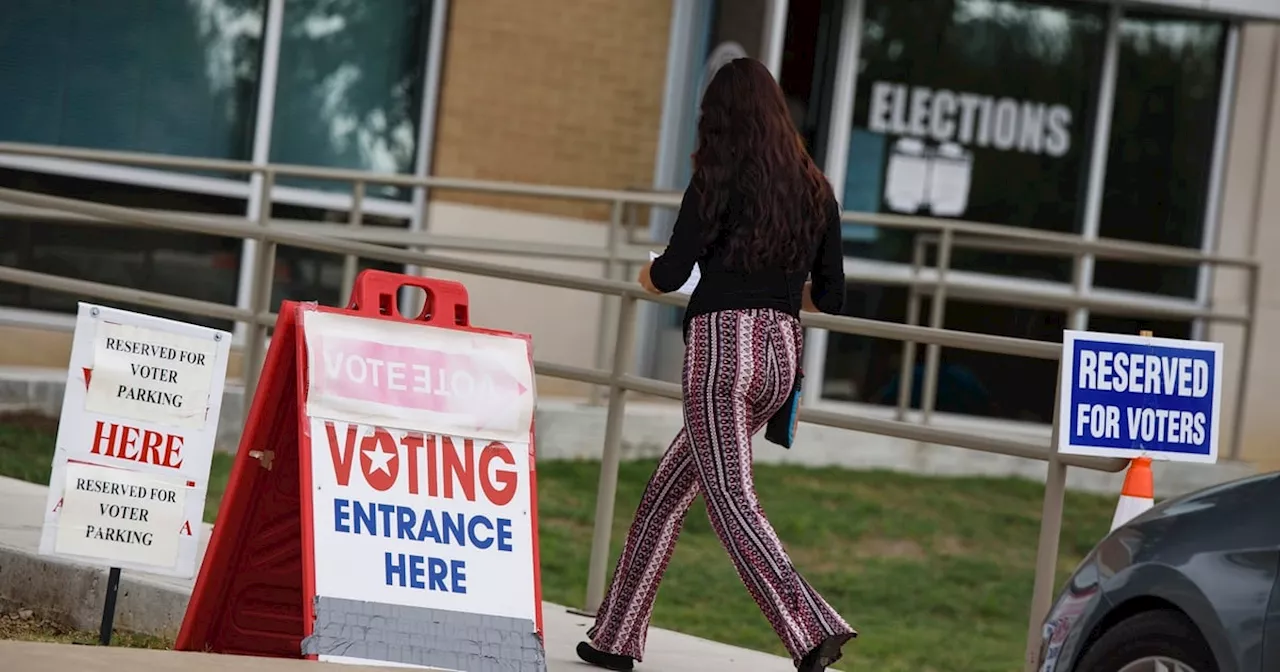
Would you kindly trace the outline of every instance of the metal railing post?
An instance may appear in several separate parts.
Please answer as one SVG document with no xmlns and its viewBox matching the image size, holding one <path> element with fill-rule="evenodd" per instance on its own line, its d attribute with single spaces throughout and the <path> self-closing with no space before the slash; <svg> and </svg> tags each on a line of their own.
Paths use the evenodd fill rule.
<svg viewBox="0 0 1280 672">
<path fill-rule="evenodd" d="M 626 214 L 623 219 L 625 236 L 624 240 L 629 244 L 637 244 L 636 234 L 638 221 L 638 213 L 640 204 L 629 202 L 626 205 Z"/>
<path fill-rule="evenodd" d="M 622 384 L 632 359 L 634 342 L 637 299 L 630 295 L 623 295 L 620 300 L 617 324 L 617 332 L 610 383 L 604 443 L 600 471 L 585 604 L 581 613 L 593 616 L 603 599 L 608 569 L 610 542 L 616 496 L 623 424 L 625 419 L 625 399 L 627 388 Z"/>
<path fill-rule="evenodd" d="M 340 305 L 346 306 L 349 302 L 350 296 L 358 269 L 358 256 L 350 254 L 344 255 L 342 277 L 340 289 Z M 353 183 L 352 204 L 347 225 L 353 229 L 358 229 L 362 226 L 363 212 L 363 205 L 366 189 L 366 182 L 358 180 Z"/>
<path fill-rule="evenodd" d="M 430 185 L 427 180 L 420 176 L 413 183 L 415 207 L 409 221 L 410 230 L 424 232 L 429 230 L 431 201 L 430 196 Z M 420 291 L 412 291 L 405 286 L 398 294 L 396 302 L 401 314 L 420 315 L 426 307 L 426 294 Z M 420 264 L 411 263 L 405 265 L 404 271 L 408 274 L 420 277 L 426 277 L 429 268 Z M 405 248 L 417 252 L 426 252 L 432 249 L 425 244 L 420 245 L 414 244 Z M 421 194 L 420 200 L 417 194 Z"/>
<path fill-rule="evenodd" d="M 952 250 L 953 231 L 950 227 L 942 230 L 938 251 L 936 288 L 931 301 L 930 328 L 941 329 L 945 313 L 946 285 Z M 926 349 L 926 359 L 921 404 L 921 422 L 929 425 L 935 405 L 940 361 L 940 346 L 936 344 L 929 344 Z"/>
<path fill-rule="evenodd" d="M 604 368 L 609 356 L 609 343 L 616 340 L 615 335 L 611 333 L 611 326 L 615 324 L 613 316 L 618 304 L 618 297 L 602 294 L 596 331 L 595 358 L 595 368 Z M 604 261 L 604 278 L 616 280 L 618 248 L 625 205 L 622 201 L 613 201 L 610 218 L 608 225 L 606 246 L 608 255 Z M 592 385 L 589 391 L 588 402 L 591 406 L 599 406 L 601 387 Z"/>
<path fill-rule="evenodd" d="M 262 235 L 255 247 L 254 263 L 255 269 L 250 306 L 253 321 L 248 325 L 244 358 L 245 397 L 247 404 L 252 402 L 260 375 L 265 352 L 267 327 L 258 321 L 259 316 L 268 311 L 271 302 L 276 250 L 276 243 Z M 272 210 L 272 194 L 275 176 L 271 170 L 262 170 L 260 205 L 257 223 L 264 234 L 269 224 Z"/>
<path fill-rule="evenodd" d="M 1024 672 L 1036 672 L 1042 635 L 1042 625 L 1050 610 L 1054 591 L 1067 477 L 1067 465 L 1062 462 L 1058 450 L 1058 444 L 1062 418 L 1060 412 L 1062 364 L 1060 359 L 1055 389 L 1054 412 L 1042 509 L 1042 517 L 1036 557 L 1036 563 L 1025 654 Z"/>
<path fill-rule="evenodd" d="M 1249 364 L 1252 354 L 1251 350 L 1257 318 L 1258 306 L 1260 266 L 1252 266 L 1249 270 L 1249 279 L 1246 286 L 1246 301 L 1248 318 L 1244 325 L 1244 332 L 1241 344 L 1241 364 L 1233 416 L 1234 429 L 1228 459 L 1238 460 L 1242 449 L 1245 411 L 1250 368 Z"/>
<path fill-rule="evenodd" d="M 1072 258 L 1073 267 L 1072 276 L 1072 295 L 1078 301 L 1084 299 L 1086 279 L 1084 274 L 1092 272 L 1085 269 L 1087 264 L 1085 254 L 1077 251 Z M 1087 330 L 1088 326 L 1089 310 L 1083 305 L 1078 303 L 1072 306 L 1069 313 L 1068 328 L 1075 330 Z"/>
<path fill-rule="evenodd" d="M 917 344 L 910 340 L 904 340 L 902 346 L 897 404 L 895 418 L 900 421 L 904 421 L 908 410 L 911 406 L 911 398 L 914 386 L 914 370 Z M 923 236 L 916 235 L 913 246 L 911 282 L 908 288 L 908 301 L 906 319 L 906 325 L 917 326 L 919 319 L 921 298 L 918 284 L 920 280 L 921 270 L 925 260 L 925 241 Z"/>
<path fill-rule="evenodd" d="M 629 202 L 623 203 L 624 213 L 622 220 L 622 239 L 628 247 L 638 244 L 643 244 L 644 241 L 636 241 L 636 235 L 638 212 L 640 204 Z M 634 277 L 635 264 L 628 256 L 620 256 L 619 260 L 622 280 L 628 281 Z"/>
</svg>

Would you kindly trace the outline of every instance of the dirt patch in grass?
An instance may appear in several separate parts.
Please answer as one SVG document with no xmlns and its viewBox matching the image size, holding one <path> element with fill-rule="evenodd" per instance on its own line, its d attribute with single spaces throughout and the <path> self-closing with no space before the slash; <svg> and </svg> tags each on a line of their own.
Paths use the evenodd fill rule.
<svg viewBox="0 0 1280 672">
<path fill-rule="evenodd" d="M 95 632 L 82 631 L 69 628 L 50 620 L 39 617 L 30 610 L 18 609 L 0 613 L 0 639 L 26 641 L 98 645 L 99 634 Z M 168 649 L 172 648 L 172 642 L 163 638 L 117 630 L 113 632 L 111 645 L 135 648 Z"/>
<path fill-rule="evenodd" d="M 47 433 L 56 435 L 59 422 L 57 418 L 53 418 L 33 412 L 25 411 L 0 413 L 0 424 L 14 429 Z"/>
</svg>

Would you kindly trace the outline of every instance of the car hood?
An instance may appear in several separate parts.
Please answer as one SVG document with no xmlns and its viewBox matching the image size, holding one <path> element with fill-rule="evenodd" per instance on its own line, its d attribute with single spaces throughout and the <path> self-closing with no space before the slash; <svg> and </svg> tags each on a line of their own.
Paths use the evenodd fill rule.
<svg viewBox="0 0 1280 672">
<path fill-rule="evenodd" d="M 1187 515 L 1213 507 L 1224 497 L 1240 492 L 1262 489 L 1275 491 L 1280 494 L 1280 470 L 1246 477 L 1224 483 L 1206 487 L 1189 493 L 1162 500 L 1149 509 L 1126 523 L 1122 528 L 1137 526 L 1154 519 L 1174 517 Z"/>
<path fill-rule="evenodd" d="M 1060 662 L 1070 668 L 1088 630 L 1108 608 L 1104 585 L 1136 562 L 1163 562 L 1169 557 L 1189 557 L 1200 549 L 1186 545 L 1208 541 L 1207 536 L 1226 535 L 1213 545 L 1230 548 L 1234 542 L 1224 537 L 1237 533 L 1240 527 L 1265 522 L 1271 508 L 1257 505 L 1259 501 L 1276 501 L 1280 496 L 1280 471 L 1235 480 L 1165 500 L 1104 536 L 1072 572 L 1066 584 L 1056 597 L 1050 611 L 1042 625 L 1042 672 L 1057 670 Z M 1210 535 L 1194 535 L 1189 542 L 1184 534 L 1160 534 L 1159 530 L 1214 530 Z M 1260 534 L 1246 534 L 1255 544 L 1266 545 L 1279 541 Z M 1220 518 L 1233 524 L 1219 524 Z"/>
</svg>

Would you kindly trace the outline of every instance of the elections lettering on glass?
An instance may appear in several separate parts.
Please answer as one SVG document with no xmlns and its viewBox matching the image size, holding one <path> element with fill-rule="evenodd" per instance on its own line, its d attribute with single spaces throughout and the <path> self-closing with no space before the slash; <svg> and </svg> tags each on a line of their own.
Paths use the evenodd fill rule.
<svg viewBox="0 0 1280 672">
<path fill-rule="evenodd" d="M 1073 112 L 1065 105 L 924 87 L 877 81 L 872 83 L 867 124 L 869 130 L 879 133 L 966 146 L 1062 157 L 1071 150 Z"/>
<path fill-rule="evenodd" d="M 1066 331 L 1064 335 L 1063 365 L 1059 409 L 1059 451 L 1065 453 L 1117 457 L 1149 456 L 1158 459 L 1201 462 L 1216 462 L 1219 426 L 1222 344 L 1124 335 Z"/>
</svg>

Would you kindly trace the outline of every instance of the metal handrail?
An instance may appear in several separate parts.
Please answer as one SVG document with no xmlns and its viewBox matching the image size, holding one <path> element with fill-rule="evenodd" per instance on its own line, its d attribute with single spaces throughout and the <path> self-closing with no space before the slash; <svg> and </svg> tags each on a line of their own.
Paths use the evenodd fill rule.
<svg viewBox="0 0 1280 672">
<path fill-rule="evenodd" d="M 530 184 L 433 176 L 419 176 L 289 164 L 263 165 L 245 161 L 218 159 L 201 159 L 140 153 L 0 142 L 0 154 L 65 159 L 193 171 L 211 171 L 249 175 L 269 172 L 278 177 L 286 176 L 318 180 L 497 194 L 673 208 L 680 205 L 681 194 L 668 191 L 619 190 Z M 936 232 L 947 231 L 960 234 L 1046 243 L 1057 248 L 1117 261 L 1179 262 L 1200 263 L 1246 268 L 1259 266 L 1257 259 L 1209 253 L 1174 246 L 1104 238 L 1088 241 L 1074 234 L 972 221 L 852 211 L 844 211 L 842 221 L 896 229 Z"/>
<path fill-rule="evenodd" d="M 846 210 L 841 215 L 842 221 L 886 228 L 926 232 L 939 232 L 945 230 L 976 237 L 1025 241 L 1032 245 L 1040 243 L 1039 251 L 1052 252 L 1088 253 L 1096 257 L 1122 261 L 1206 263 L 1244 268 L 1257 266 L 1261 263 L 1255 258 L 1209 253 L 1178 246 L 1100 237 L 1089 241 L 1076 234 L 960 219 L 937 218 Z M 679 192 L 637 190 L 633 193 L 660 194 L 679 202 Z M 4 153 L 6 145 L 0 142 L 0 153 Z M 1034 253 L 1036 249 L 1025 249 Z"/>
<path fill-rule="evenodd" d="M 440 234 L 423 231 L 406 231 L 397 227 L 364 225 L 357 227 L 342 223 L 271 218 L 268 227 L 392 246 L 417 246 L 433 249 L 607 263 L 612 257 L 607 247 L 522 240 L 502 240 Z M 950 278 L 947 288 L 956 296 L 1021 306 L 1050 306 L 1058 308 L 1124 309 L 1139 316 L 1185 318 L 1205 318 L 1217 321 L 1244 323 L 1250 316 L 1189 306 L 1140 303 L 1119 304 L 1120 299 L 1109 299 L 1093 295 L 1080 296 L 1046 291 L 1035 286 L 1002 288 L 995 290 Z M 1051 255 L 1071 255 L 1058 244 L 985 238 L 955 237 L 952 247 Z M 102 225 L 129 226 L 99 218 L 41 208 L 17 207 L 1 213 L 32 220 L 82 221 Z M 664 245 L 657 242 L 641 243 L 619 242 L 612 260 L 616 263 L 631 265 L 645 263 L 651 251 L 660 251 Z M 874 282 L 889 285 L 916 286 L 925 294 L 931 293 L 936 283 L 913 273 L 900 278 L 875 276 Z M 245 216 L 212 214 L 195 215 L 171 210 L 138 209 L 144 212 L 209 221 L 246 222 Z M 940 236 L 919 236 L 917 241 L 936 244 Z M 852 260 L 855 275 L 862 275 L 855 270 L 863 260 Z"/>
<path fill-rule="evenodd" d="M 424 231 L 408 231 L 392 226 L 353 226 L 349 224 L 272 218 L 267 226 L 331 237 L 394 246 L 418 246 L 432 249 L 595 262 L 613 262 L 628 265 L 645 263 L 650 252 L 663 249 L 660 243 L 619 243 L 612 255 L 607 247 L 553 243 L 524 240 L 500 240 L 438 234 Z M 1175 304 L 1136 303 L 1093 295 L 1075 295 L 1049 291 L 1033 286 L 1013 286 L 996 290 L 979 285 L 971 285 L 957 279 L 948 279 L 948 290 L 951 295 L 1010 305 L 1069 309 L 1078 307 L 1093 310 L 1123 310 L 1138 317 L 1207 319 L 1220 322 L 1247 323 L 1251 315 Z M 1060 245 L 1040 242 L 964 237 L 956 237 L 952 247 L 1035 254 L 1071 256 Z M 6 213 L 26 219 L 92 222 L 96 224 L 122 226 L 118 223 L 77 214 L 71 216 L 48 209 L 18 207 Z M 917 264 L 914 272 L 901 278 L 866 276 L 881 284 L 914 287 L 923 294 L 932 294 L 937 283 L 922 277 Z M 175 211 L 138 209 L 145 212 L 210 221 L 247 222 L 243 216 L 208 214 L 195 215 Z M 917 236 L 917 244 L 936 244 L 942 239 L 937 235 Z M 854 269 L 862 260 L 854 260 Z"/>
<path fill-rule="evenodd" d="M 280 164 L 265 166 L 243 161 L 205 159 L 17 143 L 0 143 L 0 153 L 168 168 L 265 175 L 297 177 L 353 183 L 349 223 L 340 224 L 272 220 L 264 207 L 261 224 L 268 226 L 293 226 L 338 237 L 416 247 L 603 262 L 604 277 L 627 276 L 635 264 L 643 263 L 658 244 L 634 245 L 625 212 L 634 206 L 672 207 L 680 203 L 681 193 L 637 190 L 609 190 L 520 184 L 502 182 L 364 172 L 346 169 Z M 989 240 L 994 249 L 1013 249 L 1079 257 L 1088 254 L 1100 259 L 1137 262 L 1207 264 L 1244 269 L 1251 274 L 1250 285 L 1257 286 L 1259 265 L 1256 259 L 1209 254 L 1180 247 L 1111 239 L 1087 240 L 1071 234 L 970 221 L 848 211 L 841 214 L 844 221 L 930 234 L 917 237 L 914 271 L 907 279 L 867 278 L 878 283 L 910 286 L 908 314 L 915 314 L 920 293 L 936 295 L 934 312 L 941 316 L 948 290 L 955 296 L 1020 306 L 1084 310 L 1122 310 L 1131 315 L 1160 318 L 1186 318 L 1245 324 L 1250 340 L 1257 293 L 1250 294 L 1247 316 L 1201 308 L 1109 299 L 1078 291 L 1066 295 L 1029 287 L 993 289 L 947 279 L 941 264 L 937 282 L 926 281 L 919 272 L 921 239 L 937 239 L 948 260 L 952 246 L 984 247 Z M 555 245 L 528 241 L 498 241 L 470 239 L 360 225 L 366 183 L 613 203 L 605 247 Z M 614 302 L 605 300 L 597 324 L 596 365 L 602 367 L 607 358 Z M 932 406 L 937 365 L 925 367 L 925 406 Z M 344 287 L 355 277 L 356 257 L 344 256 Z M 1228 455 L 1238 457 L 1238 433 Z M 591 403 L 597 403 L 599 388 L 591 388 Z M 269 203 L 270 188 L 262 190 L 263 203 Z M 905 411 L 905 398 L 900 397 L 899 418 Z M 938 355 L 929 353 L 926 360 L 933 361 Z M 913 352 L 914 343 L 903 346 Z"/>
<path fill-rule="evenodd" d="M 396 264 L 428 266 L 432 268 L 615 296 L 627 296 L 675 306 L 686 306 L 687 299 L 677 295 L 648 295 L 634 283 L 516 267 L 334 238 L 315 234 L 223 220 L 203 220 L 198 217 L 177 217 L 130 208 L 4 188 L 0 188 L 0 202 L 60 210 L 128 225 L 195 234 L 247 239 L 342 255 L 347 254 Z M 851 317 L 806 314 L 802 321 L 807 325 L 845 333 L 897 340 L 910 339 L 952 347 L 1055 360 L 1060 357 L 1060 347 L 1052 343 L 984 334 L 952 331 Z M 250 313 L 231 306 L 222 307 L 229 312 L 215 317 L 244 321 Z M 5 268 L 5 274 L 30 274 L 44 278 L 57 277 L 24 270 Z M 83 288 L 96 283 L 64 279 L 65 283 L 84 282 Z M 194 302 L 199 304 L 220 305 L 207 302 Z"/>
<path fill-rule="evenodd" d="M 248 175 L 270 173 L 276 176 L 294 177 L 334 182 L 360 183 L 404 187 L 425 187 L 434 190 L 452 190 L 513 196 L 526 196 L 595 202 L 620 202 L 675 207 L 680 203 L 680 196 L 654 192 L 646 193 L 579 187 L 537 185 L 524 183 L 385 173 L 292 164 L 275 164 L 265 165 L 236 160 L 193 158 L 131 152 L 110 151 L 19 143 L 0 143 L 0 155 L 6 154 L 163 168 L 185 171 L 219 172 Z"/>
<path fill-rule="evenodd" d="M 270 301 L 276 246 L 283 245 L 341 255 L 451 271 L 600 294 L 617 305 L 612 338 L 612 367 L 585 368 L 534 360 L 537 373 L 610 388 L 587 593 L 587 610 L 597 607 L 603 595 L 619 463 L 626 393 L 637 392 L 679 398 L 678 386 L 628 373 L 634 348 L 637 303 L 640 299 L 679 307 L 687 302 L 680 296 L 649 296 L 634 283 L 528 269 L 362 242 L 361 202 L 368 183 L 612 203 L 605 260 L 609 268 L 634 262 L 628 257 L 629 236 L 620 235 L 625 223 L 624 209 L 632 205 L 672 207 L 680 203 L 677 195 L 628 191 L 555 187 L 434 177 L 416 177 L 303 166 L 270 165 L 0 143 L 0 153 L 149 165 L 184 170 L 236 172 L 259 176 L 253 188 L 262 207 L 253 221 L 154 212 L 0 188 L 0 201 L 32 208 L 45 208 L 118 224 L 258 241 L 252 261 L 255 270 L 248 309 L 0 266 L 0 281 L 238 322 L 248 326 L 245 357 L 245 394 L 253 395 L 264 354 L 266 330 L 273 322 Z M 1036 655 L 1039 623 L 1048 612 L 1052 595 L 1068 465 L 1116 473 L 1128 464 L 1123 460 L 1059 455 L 1055 449 L 1059 424 L 1056 402 L 1050 442 L 994 438 L 984 434 L 805 407 L 800 419 L 817 424 L 1048 462 L 1027 643 L 1028 661 Z M 1179 248 L 1119 241 L 1086 241 L 1067 235 L 971 222 L 863 213 L 844 213 L 845 220 L 941 234 L 932 323 L 940 323 L 950 253 L 958 235 L 1045 242 L 1070 249 L 1075 254 L 1125 260 L 1208 263 L 1256 270 L 1255 260 L 1207 255 Z M 951 347 L 1054 360 L 1061 358 L 1059 344 L 846 317 L 804 315 L 803 324 L 840 333 L 924 343 L 932 350 Z M 352 203 L 345 236 L 319 234 L 313 225 L 292 226 L 271 220 L 273 186 L 280 175 L 352 182 Z"/>
<path fill-rule="evenodd" d="M 599 246 L 553 243 L 525 240 L 503 240 L 441 234 L 424 231 L 407 231 L 402 228 L 364 223 L 357 227 L 344 223 L 273 218 L 268 222 L 269 227 L 330 237 L 397 247 L 414 246 L 462 252 L 523 256 L 591 262 L 605 262 L 610 258 L 607 248 Z M 132 225 L 76 213 L 63 213 L 47 208 L 19 206 L 0 209 L 0 215 L 38 221 L 83 222 L 96 225 L 128 228 Z M 209 222 L 240 223 L 248 221 L 244 215 L 200 214 L 169 210 L 137 208 L 141 212 Z M 657 242 L 646 245 L 632 244 L 620 246 L 615 260 L 633 263 L 646 261 L 650 250 L 659 251 L 663 246 Z"/>
<path fill-rule="evenodd" d="M 867 273 L 863 279 L 880 284 L 908 286 L 908 322 L 917 322 L 921 295 L 932 294 L 935 298 L 929 324 L 940 327 L 947 295 L 1021 307 L 1049 307 L 1067 310 L 1123 311 L 1137 317 L 1196 319 L 1245 325 L 1245 346 L 1252 342 L 1259 267 L 1256 259 L 1210 254 L 1173 246 L 1109 239 L 1087 240 L 1072 234 L 961 220 L 846 211 L 841 215 L 844 221 L 917 232 L 911 274 L 901 279 Z M 609 190 L 528 185 L 489 181 L 371 173 L 352 170 L 294 165 L 259 165 L 244 161 L 204 159 L 16 143 L 0 143 L 0 153 L 167 168 L 272 176 L 271 184 L 279 175 L 353 183 L 349 220 L 346 224 L 289 221 L 270 218 L 269 207 L 262 208 L 261 226 L 288 227 L 340 238 L 422 248 L 602 262 L 604 278 L 629 277 L 635 265 L 642 264 L 660 243 L 635 244 L 628 214 L 636 206 L 675 207 L 682 194 L 639 189 Z M 938 244 L 940 260 L 949 260 L 953 246 L 1074 257 L 1078 262 L 1083 255 L 1118 261 L 1212 265 L 1244 269 L 1249 275 L 1245 315 L 1206 308 L 1156 303 L 1141 299 L 1108 298 L 1076 289 L 1070 293 L 1059 293 L 1028 285 L 994 289 L 956 279 L 948 274 L 947 264 L 938 264 L 935 282 L 922 276 L 923 245 Z M 362 207 L 367 183 L 607 202 L 613 203 L 604 246 L 574 246 L 525 241 L 495 241 L 362 225 Z M 616 302 L 606 296 L 598 318 L 595 364 L 603 367 L 609 355 Z M 930 421 L 935 400 L 940 352 L 932 345 L 927 352 L 922 406 L 924 423 Z M 899 389 L 896 417 L 905 418 L 913 377 L 908 375 Z M 343 258 L 343 292 L 354 278 L 358 259 L 349 253 Z M 915 342 L 904 342 L 903 376 L 914 361 Z M 1241 442 L 1239 431 L 1235 432 L 1228 455 L 1238 459 Z M 1241 395 L 1247 384 L 1247 367 L 1242 367 L 1239 382 Z M 590 404 L 598 404 L 600 387 L 590 388 Z M 270 203 L 271 188 L 261 190 L 263 202 Z M 203 219 L 226 216 L 202 215 Z"/>
</svg>

